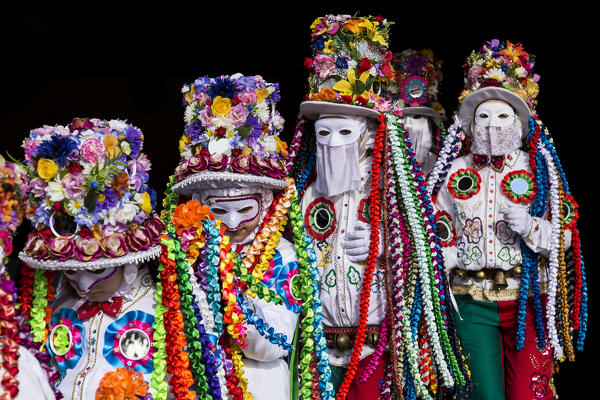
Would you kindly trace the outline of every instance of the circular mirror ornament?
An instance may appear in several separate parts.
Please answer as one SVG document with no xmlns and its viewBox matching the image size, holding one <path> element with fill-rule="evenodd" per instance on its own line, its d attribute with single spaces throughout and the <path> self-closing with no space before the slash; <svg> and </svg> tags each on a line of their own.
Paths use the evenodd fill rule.
<svg viewBox="0 0 600 400">
<path fill-rule="evenodd" d="M 457 199 L 467 200 L 475 195 L 479 192 L 481 183 L 481 177 L 476 170 L 469 168 L 464 169 L 460 169 L 452 174 L 449 179 L 447 186 L 450 193 Z"/>
<path fill-rule="evenodd" d="M 443 211 L 438 211 L 435 215 L 436 223 L 437 227 L 438 235 L 440 239 L 440 244 L 445 247 L 453 246 L 456 241 L 456 233 L 450 216 L 447 212 Z"/>
<path fill-rule="evenodd" d="M 400 90 L 401 96 L 406 103 L 411 106 L 420 106 L 427 103 L 428 84 L 426 80 L 420 76 L 415 75 L 407 78 L 402 84 L 401 91 Z"/>
<path fill-rule="evenodd" d="M 133 361 L 140 360 L 146 356 L 150 350 L 151 341 L 147 333 L 141 329 L 134 328 L 126 331 L 120 338 L 118 344 L 120 353 L 126 358 Z"/>
<path fill-rule="evenodd" d="M 336 227 L 336 217 L 334 204 L 329 200 L 321 197 L 312 201 L 307 208 L 304 219 L 305 225 L 310 235 L 316 239 L 320 240 L 324 240 L 334 232 Z"/>
<path fill-rule="evenodd" d="M 57 356 L 65 356 L 70 351 L 73 346 L 73 339 L 70 328 L 64 324 L 57 324 L 51 331 L 49 339 L 49 345 L 53 353 Z"/>
<path fill-rule="evenodd" d="M 578 205 L 574 199 L 572 195 L 568 195 L 568 196 L 564 198 L 561 207 L 561 212 L 563 219 L 563 224 L 565 229 L 571 229 L 575 224 L 578 218 Z"/>
<path fill-rule="evenodd" d="M 366 199 L 362 199 L 359 203 L 358 214 L 358 220 L 369 224 L 371 223 L 370 212 L 370 205 L 369 198 L 364 198 Z"/>
<path fill-rule="evenodd" d="M 80 228 L 79 224 L 75 224 L 73 217 L 63 214 L 57 216 L 55 211 L 50 215 L 49 222 L 49 227 L 51 231 L 55 237 L 65 236 L 69 238 L 72 238 L 79 232 Z"/>
<path fill-rule="evenodd" d="M 502 181 L 501 186 L 504 193 L 513 203 L 530 203 L 536 194 L 536 184 L 534 175 L 524 170 L 516 170 L 518 171 L 513 171 L 507 174 Z"/>
</svg>

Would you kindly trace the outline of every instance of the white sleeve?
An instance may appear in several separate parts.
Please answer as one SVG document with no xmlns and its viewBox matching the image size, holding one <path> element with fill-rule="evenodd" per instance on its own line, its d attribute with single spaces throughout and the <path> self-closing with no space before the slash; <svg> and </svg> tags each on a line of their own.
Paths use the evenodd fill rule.
<svg viewBox="0 0 600 400">
<path fill-rule="evenodd" d="M 287 309 L 286 305 L 279 305 L 257 298 L 245 297 L 248 301 L 249 306 L 254 308 L 256 315 L 264 321 L 268 326 L 273 328 L 276 333 L 280 333 L 286 336 L 286 343 L 292 343 L 298 317 L 297 314 Z M 244 355 L 249 358 L 259 361 L 272 361 L 287 356 L 288 352 L 276 344 L 272 343 L 258 332 L 255 325 L 247 325 L 246 337 L 247 345 L 243 350 Z"/>
<path fill-rule="evenodd" d="M 18 363 L 19 373 L 15 376 L 19 383 L 19 392 L 16 398 L 18 400 L 30 400 L 35 399 L 46 400 L 55 399 L 54 392 L 48 381 L 48 377 L 36 358 L 25 348 L 20 346 L 19 351 L 19 358 Z"/>
<path fill-rule="evenodd" d="M 552 240 L 552 223 L 544 218 L 532 217 L 532 223 L 528 233 L 523 238 L 527 246 L 535 253 L 547 257 L 549 256 Z M 564 250 L 566 251 L 571 245 L 572 234 L 571 230 L 568 229 L 564 231 Z"/>
</svg>

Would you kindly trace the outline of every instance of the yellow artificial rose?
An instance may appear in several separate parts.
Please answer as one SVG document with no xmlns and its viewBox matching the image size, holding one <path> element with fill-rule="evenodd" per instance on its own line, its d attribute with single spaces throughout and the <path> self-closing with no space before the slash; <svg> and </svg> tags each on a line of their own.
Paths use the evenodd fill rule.
<svg viewBox="0 0 600 400">
<path fill-rule="evenodd" d="M 528 97 L 528 94 L 526 90 L 518 88 L 514 90 L 514 92 L 517 96 L 521 97 L 524 101 L 527 101 Z"/>
<path fill-rule="evenodd" d="M 539 88 L 538 84 L 531 79 L 529 79 L 525 88 L 530 98 L 536 98 L 539 93 Z"/>
<path fill-rule="evenodd" d="M 255 93 L 257 97 L 257 102 L 263 102 L 268 96 L 269 95 L 268 90 L 267 88 L 262 88 L 258 89 L 255 89 Z"/>
<path fill-rule="evenodd" d="M 214 115 L 223 116 L 228 114 L 231 108 L 231 100 L 228 98 L 224 98 L 220 96 L 217 96 L 213 101 L 211 105 L 211 109 Z"/>
<path fill-rule="evenodd" d="M 107 154 L 112 158 L 115 158 L 115 155 L 119 152 L 118 141 L 117 137 L 113 134 L 109 134 L 104 137 L 103 143 L 106 149 Z"/>
<path fill-rule="evenodd" d="M 51 179 L 57 174 L 58 170 L 58 165 L 53 161 L 45 158 L 41 158 L 38 162 L 37 171 L 39 176 L 47 182 Z"/>
<path fill-rule="evenodd" d="M 143 201 L 140 207 L 145 214 L 148 215 L 150 214 L 152 210 L 150 196 L 147 192 L 142 193 Z"/>
</svg>

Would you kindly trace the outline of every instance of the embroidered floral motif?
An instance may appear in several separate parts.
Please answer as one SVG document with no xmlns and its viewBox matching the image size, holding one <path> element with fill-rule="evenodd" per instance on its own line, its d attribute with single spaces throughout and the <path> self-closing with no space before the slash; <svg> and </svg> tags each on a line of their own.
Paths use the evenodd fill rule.
<svg viewBox="0 0 600 400">
<path fill-rule="evenodd" d="M 477 217 L 465 220 L 465 224 L 463 228 L 463 232 L 467 239 L 468 243 L 478 244 L 483 236 L 483 225 L 481 219 Z"/>
<path fill-rule="evenodd" d="M 359 285 L 361 280 L 361 276 L 357 269 L 353 266 L 350 266 L 347 275 L 350 284 L 355 285 Z"/>
<path fill-rule="evenodd" d="M 317 240 L 324 240 L 334 232 L 336 227 L 336 217 L 334 204 L 329 200 L 321 197 L 312 201 L 309 205 L 305 214 L 305 224 L 310 235 Z"/>
<path fill-rule="evenodd" d="M 495 234 L 498 239 L 502 244 L 507 245 L 515 245 L 518 235 L 510 229 L 509 224 L 503 220 L 499 220 L 495 225 Z"/>
<path fill-rule="evenodd" d="M 530 384 L 529 386 L 530 390 L 534 392 L 536 398 L 541 398 L 545 397 L 547 392 L 550 381 L 548 376 L 540 374 L 539 372 L 534 372 L 531 376 Z"/>
<path fill-rule="evenodd" d="M 477 171 L 470 168 L 460 169 L 451 175 L 448 181 L 448 190 L 457 199 L 467 200 L 477 194 L 480 190 L 481 178 Z"/>
<path fill-rule="evenodd" d="M 456 241 L 456 233 L 454 227 L 452 223 L 452 219 L 448 213 L 442 210 L 437 212 L 435 216 L 438 233 L 440 240 L 441 245 L 445 247 L 449 247 L 454 245 Z"/>
<path fill-rule="evenodd" d="M 535 197 L 536 189 L 535 177 L 530 173 L 524 170 L 517 170 L 509 173 L 505 176 L 501 184 L 502 189 L 505 195 L 514 203 L 529 203 Z"/>
<path fill-rule="evenodd" d="M 336 286 L 337 282 L 337 276 L 335 270 L 331 270 L 326 274 L 325 279 L 325 283 L 329 288 Z"/>
</svg>

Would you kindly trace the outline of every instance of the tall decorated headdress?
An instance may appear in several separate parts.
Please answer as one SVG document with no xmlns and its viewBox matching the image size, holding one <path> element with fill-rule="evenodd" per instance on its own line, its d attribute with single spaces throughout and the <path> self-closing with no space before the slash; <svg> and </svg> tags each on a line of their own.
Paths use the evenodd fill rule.
<svg viewBox="0 0 600 400">
<path fill-rule="evenodd" d="M 154 192 L 148 185 L 150 162 L 146 155 L 141 152 L 143 144 L 143 134 L 138 128 L 122 120 L 74 119 L 68 126 L 46 126 L 33 130 L 23 144 L 25 151 L 25 163 L 30 180 L 29 202 L 34 211 L 30 217 L 34 230 L 29 235 L 24 249 L 19 257 L 31 267 L 48 270 L 85 269 L 92 270 L 145 261 L 158 256 L 160 248 L 157 244 L 163 226 L 157 214 L 153 213 Z"/>
<path fill-rule="evenodd" d="M 222 187 L 224 182 L 241 187 L 253 184 L 281 190 L 287 186 L 283 179 L 286 175 L 285 162 L 287 144 L 279 139 L 279 135 L 283 128 L 284 120 L 274 107 L 280 98 L 279 85 L 266 82 L 261 76 L 246 76 L 236 74 L 231 76 L 222 76 L 214 78 L 202 77 L 182 89 L 185 112 L 185 129 L 179 144 L 181 160 L 175 171 L 176 182 L 172 189 L 179 193 L 188 193 L 195 188 Z"/>
<path fill-rule="evenodd" d="M 162 249 L 157 301 L 165 317 L 158 322 L 165 341 L 164 351 L 154 361 L 166 366 L 155 380 L 162 381 L 167 373 L 171 374 L 170 384 L 177 398 L 230 398 L 243 400 L 248 398 L 247 381 L 243 372 L 242 349 L 246 344 L 246 325 L 254 325 L 262 336 L 286 350 L 293 350 L 296 343 L 268 326 L 246 301 L 248 296 L 283 305 L 300 314 L 301 328 L 298 334 L 298 354 L 299 392 L 303 399 L 312 397 L 315 379 L 322 399 L 333 397 L 325 338 L 323 334 L 318 287 L 318 273 L 312 244 L 304 229 L 302 214 L 293 179 L 286 178 L 286 143 L 278 139 L 284 122 L 274 107 L 279 100 L 279 85 L 266 82 L 259 76 L 235 75 L 214 78 L 202 77 L 182 89 L 185 108 L 185 130 L 179 144 L 182 158 L 167 186 L 161 215 L 167 227 L 161 241 Z M 243 189 L 261 187 L 277 193 L 268 205 L 260 226 L 244 257 L 234 252 L 225 227 L 212 213 L 208 207 L 195 199 L 182 202 L 179 193 L 188 197 L 197 190 Z M 264 284 L 272 270 L 271 260 L 288 220 L 291 228 L 298 261 L 297 277 L 284 296 Z"/>
<path fill-rule="evenodd" d="M 361 382 L 365 382 L 379 363 L 384 349 L 389 346 L 392 350 L 390 365 L 386 370 L 381 390 L 382 398 L 390 398 L 393 391 L 409 398 L 433 398 L 440 389 L 438 384 L 451 391 L 468 385 L 469 378 L 450 310 L 448 286 L 443 273 L 443 260 L 439 251 L 439 240 L 435 234 L 431 202 L 425 192 L 424 179 L 411 148 L 407 146 L 408 136 L 392 109 L 389 85 L 394 76 L 391 53 L 388 49 L 388 28 L 392 23 L 380 17 L 328 16 L 315 20 L 311 27 L 314 56 L 305 63 L 310 68 L 309 95 L 300 106 L 300 116 L 290 149 L 291 171 L 301 194 L 315 166 L 314 135 L 304 135 L 305 125 L 322 113 L 359 115 L 378 120 L 374 139 L 369 202 L 371 231 L 369 253 L 362 282 L 359 323 L 351 358 L 346 374 L 337 395 L 337 399 L 345 399 L 356 374 L 366 335 L 366 324 L 374 272 L 377 267 L 380 232 L 384 230 L 384 267 L 389 273 L 389 310 L 383 323 L 373 359 L 360 377 Z"/>
<path fill-rule="evenodd" d="M 528 295 L 532 294 L 538 346 L 542 348 L 548 343 L 554 351 L 555 358 L 574 360 L 574 349 L 583 350 L 587 327 L 587 285 L 578 226 L 578 206 L 570 192 L 568 184 L 550 132 L 538 117 L 536 111 L 539 76 L 534 73 L 535 57 L 525 51 L 521 44 L 494 39 L 483 44 L 480 50 L 472 52 L 465 63 L 465 88 L 459 98 L 459 112 L 451 126 L 428 182 L 428 192 L 435 196 L 449 169 L 452 161 L 459 155 L 463 141 L 470 131 L 475 109 L 482 102 L 490 99 L 503 100 L 512 106 L 520 120 L 526 144 L 524 148 L 529 154 L 529 162 L 535 178 L 536 192 L 528 210 L 533 217 L 542 217 L 547 214 L 552 224 L 552 246 L 548 259 L 548 297 L 546 309 L 542 310 L 538 271 L 538 256 L 522 241 L 521 246 L 523 265 L 520 281 L 517 329 L 517 349 L 523 348 L 527 310 L 526 306 Z M 566 228 L 572 231 L 572 245 L 569 254 L 565 254 L 563 243 Z"/>
</svg>

